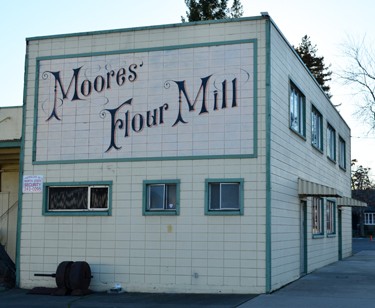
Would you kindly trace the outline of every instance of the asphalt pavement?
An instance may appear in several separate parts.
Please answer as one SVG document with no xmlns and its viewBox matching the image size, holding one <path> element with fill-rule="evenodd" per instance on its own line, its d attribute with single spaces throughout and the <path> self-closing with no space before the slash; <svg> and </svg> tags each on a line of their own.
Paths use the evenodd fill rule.
<svg viewBox="0 0 375 308">
<path fill-rule="evenodd" d="M 255 295 L 251 294 L 174 294 L 122 293 L 118 294 L 94 293 L 84 296 L 59 296 L 28 294 L 29 290 L 20 289 L 0 290 L 0 307 L 19 308 L 23 307 L 38 308 L 48 307 L 59 308 L 110 308 L 125 307 L 144 308 L 172 307 L 207 308 L 247 308 L 260 307 L 273 308 L 294 307 L 335 308 L 370 307 L 374 306 L 375 300 L 375 242 L 368 239 L 353 239 L 353 256 L 324 267 L 311 273 L 288 285 L 270 294 Z"/>
</svg>

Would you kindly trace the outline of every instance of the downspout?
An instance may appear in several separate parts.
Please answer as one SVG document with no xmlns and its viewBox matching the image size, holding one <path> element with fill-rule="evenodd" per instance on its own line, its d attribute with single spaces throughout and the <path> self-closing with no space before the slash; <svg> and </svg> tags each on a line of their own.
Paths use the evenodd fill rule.
<svg viewBox="0 0 375 308">
<path fill-rule="evenodd" d="M 271 23 L 270 16 L 266 13 L 262 13 L 262 15 L 265 20 L 266 58 L 266 98 L 266 145 L 266 274 L 266 293 L 270 293 L 272 289 L 272 237 L 271 222 L 272 218 L 271 214 L 271 32 Z"/>
</svg>

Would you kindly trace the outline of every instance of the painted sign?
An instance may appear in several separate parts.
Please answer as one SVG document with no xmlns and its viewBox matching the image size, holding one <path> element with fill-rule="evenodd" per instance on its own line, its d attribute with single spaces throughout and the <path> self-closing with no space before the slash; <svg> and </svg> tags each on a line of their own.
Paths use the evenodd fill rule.
<svg viewBox="0 0 375 308">
<path fill-rule="evenodd" d="M 41 175 L 26 175 L 28 176 L 23 176 L 23 180 L 22 191 L 24 193 L 41 193 L 43 190 L 43 176 Z"/>
<path fill-rule="evenodd" d="M 38 97 L 36 147 L 36 161 L 47 161 L 105 159 L 124 159 L 164 157 L 179 157 L 252 154 L 254 137 L 254 43 L 247 43 L 164 50 L 89 56 L 90 57 L 47 58 L 39 60 L 39 72 L 37 88 Z"/>
</svg>

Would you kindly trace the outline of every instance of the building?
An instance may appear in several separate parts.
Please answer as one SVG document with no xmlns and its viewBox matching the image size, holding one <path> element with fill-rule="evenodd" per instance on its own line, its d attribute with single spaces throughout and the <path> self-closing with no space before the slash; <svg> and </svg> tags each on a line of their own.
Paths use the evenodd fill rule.
<svg viewBox="0 0 375 308">
<path fill-rule="evenodd" d="M 21 142 L 22 116 L 22 106 L 16 107 L 0 107 L 0 243 L 4 246 L 7 253 L 14 263 L 16 256 L 16 245 L 17 223 L 19 175 L 19 165 Z"/>
<path fill-rule="evenodd" d="M 350 198 L 350 129 L 269 16 L 265 14 L 261 16 L 229 20 L 178 24 L 95 32 L 28 38 L 27 42 L 22 169 L 22 188 L 18 239 L 17 280 L 20 287 L 53 286 L 54 280 L 44 277 L 35 277 L 34 273 L 53 273 L 60 262 L 84 260 L 90 264 L 93 275 L 92 290 L 107 290 L 119 282 L 125 290 L 142 292 L 259 293 L 270 292 L 314 270 L 351 254 L 351 205 L 361 204 Z"/>
</svg>

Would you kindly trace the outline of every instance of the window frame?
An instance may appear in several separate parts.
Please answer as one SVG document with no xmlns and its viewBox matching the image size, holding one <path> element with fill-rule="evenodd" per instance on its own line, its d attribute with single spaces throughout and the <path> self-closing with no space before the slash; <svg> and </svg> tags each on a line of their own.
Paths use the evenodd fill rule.
<svg viewBox="0 0 375 308">
<path fill-rule="evenodd" d="M 290 80 L 289 93 L 289 118 L 290 116 L 289 125 L 290 129 L 297 134 L 305 139 L 306 139 L 306 97 L 298 87 Z M 297 123 L 298 124 L 294 125 L 294 114 L 297 113 Z"/>
<path fill-rule="evenodd" d="M 43 197 L 42 214 L 45 216 L 112 216 L 112 189 L 113 181 L 101 181 L 95 182 L 91 181 L 89 182 L 47 182 L 43 184 Z M 49 196 L 50 188 L 65 188 L 63 187 L 70 188 L 87 187 L 87 202 L 90 202 L 92 188 L 105 187 L 108 189 L 107 204 L 107 208 L 94 208 L 90 206 L 90 204 L 87 205 L 87 209 L 49 209 Z"/>
<path fill-rule="evenodd" d="M 176 179 L 169 179 L 167 180 L 143 180 L 143 192 L 142 213 L 144 216 L 171 215 L 180 215 L 180 180 Z M 168 209 L 166 204 L 167 203 L 163 204 L 163 208 L 159 208 L 151 209 L 149 206 L 150 197 L 149 195 L 150 193 L 149 188 L 153 186 L 164 186 L 164 192 L 163 192 L 165 200 L 163 200 L 163 203 L 167 201 L 165 197 L 166 191 L 167 193 L 166 187 L 171 185 L 176 185 L 176 203 L 174 209 Z"/>
<path fill-rule="evenodd" d="M 312 226 L 311 225 L 312 233 L 313 238 L 320 238 L 325 235 L 324 234 L 324 210 L 323 212 L 324 206 L 324 199 L 319 197 L 313 197 L 312 200 L 312 209 L 311 213 L 312 221 L 311 220 Z M 315 220 L 315 218 L 316 214 L 317 216 Z"/>
<path fill-rule="evenodd" d="M 327 199 L 326 202 L 326 227 L 327 237 L 334 236 L 336 233 L 336 202 L 332 200 Z"/>
<path fill-rule="evenodd" d="M 344 139 L 340 136 L 339 137 L 339 145 L 338 154 L 339 166 L 341 169 L 346 171 L 347 167 L 346 160 L 346 143 Z M 344 148 L 343 150 L 342 148 L 342 144 Z"/>
<path fill-rule="evenodd" d="M 244 215 L 244 178 L 231 178 L 229 179 L 205 179 L 205 215 Z M 238 200 L 239 202 L 238 209 L 229 209 L 231 208 L 224 209 L 218 208 L 220 209 L 211 209 L 210 205 L 211 195 L 210 197 L 211 187 L 210 189 L 211 184 L 220 184 L 220 195 L 221 193 L 221 184 L 230 184 L 232 185 L 236 183 L 239 185 L 239 189 L 238 194 L 239 192 Z"/>
<path fill-rule="evenodd" d="M 327 156 L 332 162 L 336 162 L 336 154 L 337 150 L 336 149 L 337 145 L 336 144 L 336 131 L 333 127 L 333 126 L 328 123 L 327 124 Z M 332 139 L 333 137 L 333 141 Z M 333 150 L 333 154 L 332 152 Z"/>
<path fill-rule="evenodd" d="M 324 144 L 323 135 L 323 117 L 322 115 L 317 108 L 313 105 L 312 104 L 311 111 L 311 143 L 313 147 L 321 152 L 323 152 L 323 142 Z"/>
</svg>

